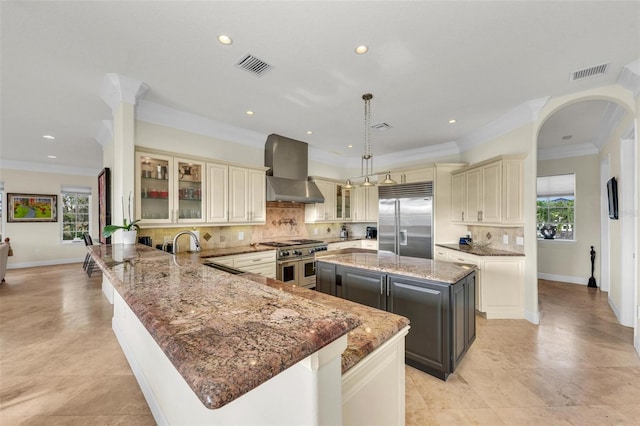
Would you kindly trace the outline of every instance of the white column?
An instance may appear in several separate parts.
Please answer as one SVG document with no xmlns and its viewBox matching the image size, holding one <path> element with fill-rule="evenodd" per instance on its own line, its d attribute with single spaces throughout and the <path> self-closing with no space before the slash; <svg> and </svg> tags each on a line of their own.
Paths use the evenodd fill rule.
<svg viewBox="0 0 640 426">
<path fill-rule="evenodd" d="M 135 196 L 135 181 L 134 177 L 135 163 L 135 106 L 138 99 L 150 88 L 142 82 L 125 76 L 114 74 L 106 74 L 103 83 L 101 95 L 103 99 L 111 109 L 113 114 L 112 143 L 110 147 L 104 149 L 105 158 L 102 163 L 111 168 L 112 187 L 111 214 L 112 224 L 122 224 L 125 217 L 129 220 L 127 209 L 129 196 Z M 116 232 L 112 238 L 112 243 L 121 243 L 121 232 Z M 132 198 L 132 219 L 135 219 L 134 203 Z"/>
</svg>

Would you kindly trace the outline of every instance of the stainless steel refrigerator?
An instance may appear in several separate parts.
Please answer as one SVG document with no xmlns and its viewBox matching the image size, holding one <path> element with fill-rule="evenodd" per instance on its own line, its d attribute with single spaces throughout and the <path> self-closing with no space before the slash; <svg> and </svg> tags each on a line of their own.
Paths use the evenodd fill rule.
<svg viewBox="0 0 640 426">
<path fill-rule="evenodd" d="M 433 255 L 432 241 L 433 233 L 433 182 L 428 182 L 379 186 L 379 208 L 378 241 L 380 251 L 386 251 L 405 256 L 432 259 Z"/>
</svg>

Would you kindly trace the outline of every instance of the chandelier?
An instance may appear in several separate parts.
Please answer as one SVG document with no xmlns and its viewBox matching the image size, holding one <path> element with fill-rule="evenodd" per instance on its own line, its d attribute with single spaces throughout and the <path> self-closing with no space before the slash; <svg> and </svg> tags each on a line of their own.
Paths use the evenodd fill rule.
<svg viewBox="0 0 640 426">
<path fill-rule="evenodd" d="M 375 186 L 375 183 L 371 182 L 370 177 L 373 173 L 373 156 L 371 153 L 371 110 L 370 103 L 373 96 L 371 93 L 366 93 L 361 96 L 364 101 L 364 151 L 361 160 L 361 175 L 357 178 L 364 178 L 364 182 L 359 186 L 364 187 L 370 187 Z M 381 184 L 387 184 L 385 185 L 395 184 L 396 182 L 392 180 L 388 172 L 385 179 Z M 351 180 L 352 179 L 347 179 L 346 184 L 342 187 L 345 189 L 351 189 L 355 188 Z"/>
</svg>

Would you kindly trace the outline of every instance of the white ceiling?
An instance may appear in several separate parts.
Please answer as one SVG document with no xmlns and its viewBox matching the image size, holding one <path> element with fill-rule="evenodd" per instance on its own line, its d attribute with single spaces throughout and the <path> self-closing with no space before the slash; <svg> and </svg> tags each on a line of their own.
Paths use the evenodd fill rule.
<svg viewBox="0 0 640 426">
<path fill-rule="evenodd" d="M 0 159 L 100 169 L 102 150 L 96 139 L 102 120 L 111 119 L 111 111 L 99 96 L 105 73 L 117 73 L 142 81 L 151 88 L 142 99 L 264 135 L 276 133 L 307 142 L 313 147 L 350 158 L 361 155 L 363 144 L 363 93 L 372 92 L 372 122 L 392 125 L 392 129 L 372 134 L 372 151 L 376 155 L 456 141 L 507 113 L 524 102 L 548 96 L 557 96 L 615 83 L 623 67 L 640 57 L 640 2 L 536 2 L 434 2 L 222 1 L 188 2 L 47 2 L 1 1 L 1 104 Z M 587 121 L 583 110 L 564 116 L 551 135 L 575 135 L 569 143 L 578 143 Z M 273 69 L 259 78 L 233 66 L 248 52 L 273 65 Z M 607 75 L 570 83 L 572 71 L 610 62 Z M 220 46 L 215 37 L 224 32 L 234 39 L 232 46 Z M 371 49 L 366 55 L 356 55 L 353 48 L 364 43 Z M 57 136 L 52 143 L 41 138 L 44 133 Z M 248 108 L 256 112 L 251 118 L 244 113 Z"/>
</svg>

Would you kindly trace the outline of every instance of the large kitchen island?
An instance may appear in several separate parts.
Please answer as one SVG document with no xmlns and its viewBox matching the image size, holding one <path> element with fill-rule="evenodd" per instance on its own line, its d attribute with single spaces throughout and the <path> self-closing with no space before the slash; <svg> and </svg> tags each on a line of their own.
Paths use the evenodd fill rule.
<svg viewBox="0 0 640 426">
<path fill-rule="evenodd" d="M 456 368 L 475 339 L 476 334 L 475 311 L 475 266 L 442 261 L 401 256 L 386 252 L 377 252 L 366 250 L 348 249 L 341 252 L 328 252 L 317 257 L 317 289 L 328 294 L 407 317 L 411 322 L 411 330 L 406 339 L 406 363 L 445 380 Z"/>
<path fill-rule="evenodd" d="M 404 339 L 409 327 L 406 318 L 309 290 L 251 274 L 233 275 L 202 265 L 199 258 L 191 256 L 176 256 L 138 244 L 90 246 L 89 251 L 104 273 L 106 292 L 114 304 L 113 328 L 158 424 L 292 424 L 373 424 L 380 421 L 392 424 L 404 424 Z"/>
</svg>

